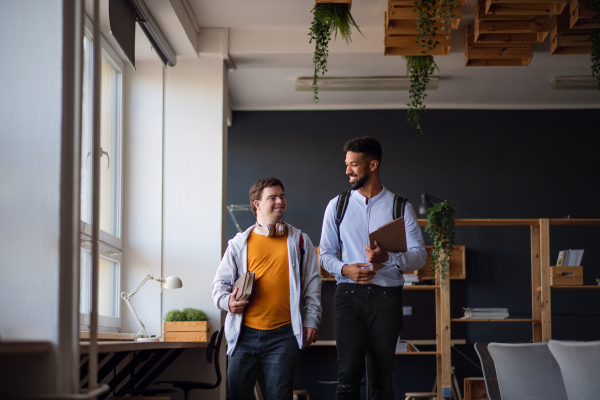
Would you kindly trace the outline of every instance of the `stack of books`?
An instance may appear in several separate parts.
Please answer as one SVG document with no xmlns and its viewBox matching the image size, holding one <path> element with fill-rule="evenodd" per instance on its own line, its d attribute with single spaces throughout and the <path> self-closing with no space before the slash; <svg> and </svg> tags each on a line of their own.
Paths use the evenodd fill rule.
<svg viewBox="0 0 600 400">
<path fill-rule="evenodd" d="M 584 250 L 582 249 L 580 250 L 565 250 L 559 252 L 558 260 L 556 266 L 580 266 Z"/>
<path fill-rule="evenodd" d="M 462 319 L 504 319 L 509 317 L 509 313 L 507 308 L 472 308 L 463 308 L 464 312 Z"/>
<path fill-rule="evenodd" d="M 416 274 L 403 274 L 405 282 L 404 285 L 406 286 L 410 286 L 415 284 L 419 282 L 418 279 L 418 275 Z"/>
<path fill-rule="evenodd" d="M 419 350 L 411 343 L 407 341 L 401 340 L 400 339 L 397 343 L 395 352 L 419 352 Z"/>
</svg>

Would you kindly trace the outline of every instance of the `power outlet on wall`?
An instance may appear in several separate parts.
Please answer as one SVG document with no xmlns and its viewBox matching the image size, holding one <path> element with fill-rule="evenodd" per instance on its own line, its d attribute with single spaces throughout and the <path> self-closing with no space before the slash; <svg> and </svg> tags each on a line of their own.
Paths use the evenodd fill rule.
<svg viewBox="0 0 600 400">
<path fill-rule="evenodd" d="M 411 316 L 413 315 L 413 311 L 412 306 L 403 306 L 403 316 Z"/>
</svg>

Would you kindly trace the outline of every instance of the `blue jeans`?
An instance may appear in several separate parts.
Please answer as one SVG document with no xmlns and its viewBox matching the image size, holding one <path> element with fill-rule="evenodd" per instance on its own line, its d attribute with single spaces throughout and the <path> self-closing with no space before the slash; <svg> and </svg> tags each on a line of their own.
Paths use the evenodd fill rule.
<svg viewBox="0 0 600 400">
<path fill-rule="evenodd" d="M 227 400 L 244 400 L 253 398 L 253 389 L 257 379 L 259 368 L 262 368 L 265 378 L 265 396 L 267 400 L 291 399 L 293 395 L 293 387 L 296 363 L 299 347 L 290 323 L 274 330 L 258 330 L 242 325 L 239 339 L 233 354 L 228 357 L 227 378 L 226 384 L 227 388 Z"/>
</svg>

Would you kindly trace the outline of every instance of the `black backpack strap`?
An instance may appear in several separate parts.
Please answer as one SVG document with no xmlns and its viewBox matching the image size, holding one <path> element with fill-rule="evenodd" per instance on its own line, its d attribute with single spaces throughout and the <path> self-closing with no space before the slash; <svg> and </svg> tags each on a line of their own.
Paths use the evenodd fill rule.
<svg viewBox="0 0 600 400">
<path fill-rule="evenodd" d="M 305 252 L 304 247 L 304 241 L 302 233 L 300 233 L 299 245 L 300 257 L 299 273 L 300 277 L 300 282 L 302 282 L 303 268 L 303 261 Z"/>
<path fill-rule="evenodd" d="M 351 192 L 349 191 L 339 195 L 338 200 L 336 207 L 336 215 L 335 222 L 337 229 L 339 248 L 340 254 L 342 245 L 340 233 L 340 225 L 343 219 L 348 206 L 349 197 Z"/>
<path fill-rule="evenodd" d="M 399 218 L 404 216 L 407 199 L 399 196 L 395 195 L 394 199 L 393 212 L 393 219 L 395 220 Z"/>
</svg>

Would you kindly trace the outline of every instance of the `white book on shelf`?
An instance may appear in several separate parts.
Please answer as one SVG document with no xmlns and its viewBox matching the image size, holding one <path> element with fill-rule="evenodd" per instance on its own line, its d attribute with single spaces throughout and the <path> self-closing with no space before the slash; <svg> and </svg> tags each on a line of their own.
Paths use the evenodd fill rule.
<svg viewBox="0 0 600 400">
<path fill-rule="evenodd" d="M 582 259 L 584 251 L 584 249 L 582 249 L 578 251 L 579 253 L 578 255 L 577 266 L 581 266 Z"/>
</svg>

